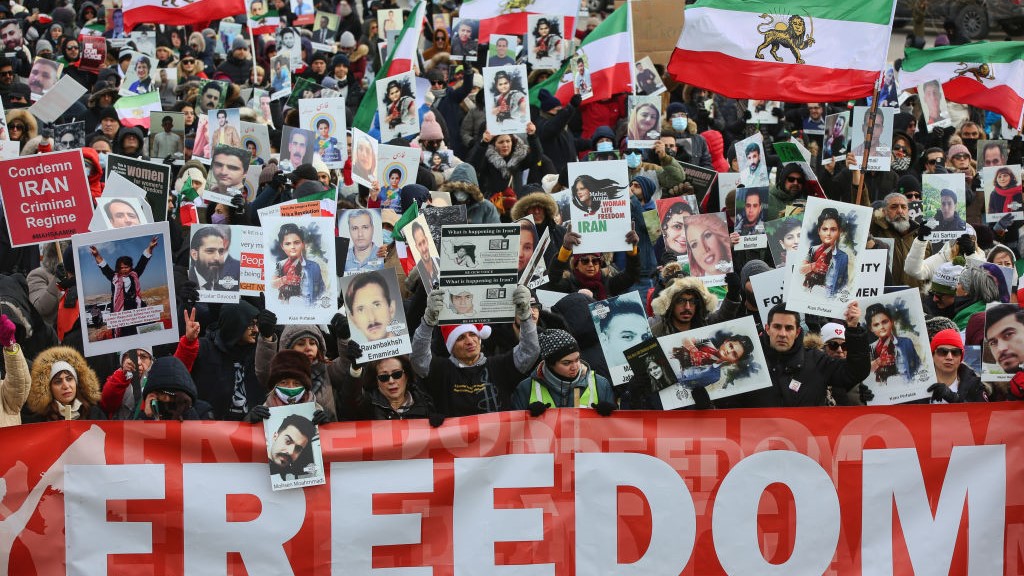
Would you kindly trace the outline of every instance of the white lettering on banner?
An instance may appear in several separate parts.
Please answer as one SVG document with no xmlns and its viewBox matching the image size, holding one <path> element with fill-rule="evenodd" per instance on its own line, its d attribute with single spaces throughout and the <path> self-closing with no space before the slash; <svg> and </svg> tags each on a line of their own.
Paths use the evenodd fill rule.
<svg viewBox="0 0 1024 576">
<path fill-rule="evenodd" d="M 664 461 L 638 453 L 576 453 L 575 458 L 576 574 L 613 574 L 620 576 L 682 573 L 689 561 L 696 538 L 696 514 L 692 497 L 686 484 L 677 472 Z M 618 563 L 618 535 L 616 531 L 618 515 L 618 489 L 621 485 L 638 489 L 647 500 L 652 518 L 650 542 L 642 557 L 630 564 Z"/>
<path fill-rule="evenodd" d="M 496 565 L 494 552 L 494 542 L 543 540 L 543 522 L 543 510 L 539 508 L 497 510 L 494 506 L 494 490 L 498 488 L 533 488 L 554 486 L 554 454 L 513 454 L 492 457 L 455 459 L 454 472 L 453 536 L 454 576 L 554 576 L 555 563 L 528 565 Z"/>
<path fill-rule="evenodd" d="M 112 500 L 145 500 L 165 498 L 165 471 L 163 465 L 151 464 L 121 465 L 117 466 L 68 464 L 64 468 L 65 502 L 65 527 L 67 570 L 68 575 L 97 576 L 106 575 L 109 554 L 152 554 L 152 522 L 108 522 L 107 517 L 107 501 Z"/>
<path fill-rule="evenodd" d="M 1002 574 L 1006 496 L 1006 445 L 981 446 L 957 446 L 952 449 L 935 512 L 933 516 L 916 450 L 912 448 L 865 450 L 863 458 L 863 492 L 861 557 L 863 574 L 893 575 L 893 506 L 894 502 L 914 574 L 949 574 L 963 512 L 967 506 L 968 576 Z"/>
<path fill-rule="evenodd" d="M 236 551 L 242 558 L 249 576 L 286 576 L 294 573 L 282 545 L 294 537 L 302 527 L 306 513 L 305 493 L 301 490 L 272 491 L 267 463 L 243 463 L 217 464 L 183 464 L 183 479 L 185 576 L 227 574 L 226 554 Z M 227 522 L 227 496 L 237 494 L 253 495 L 261 501 L 261 514 L 254 519 L 246 522 Z"/>
<path fill-rule="evenodd" d="M 373 514 L 373 495 L 380 493 L 397 493 L 434 492 L 433 460 L 416 459 L 399 461 L 339 462 L 331 464 L 331 502 L 345 504 L 332 506 L 331 521 L 332 548 L 331 546 L 332 575 L 354 575 L 385 574 L 389 576 L 429 576 L 433 574 L 433 567 L 400 567 L 384 569 L 372 569 L 373 546 L 419 544 L 422 540 L 421 530 L 422 514 L 397 514 L 377 515 Z"/>
<path fill-rule="evenodd" d="M 781 450 L 771 450 L 750 455 L 732 468 L 722 482 L 715 499 L 712 522 L 716 554 L 726 572 L 732 574 L 784 575 L 824 573 L 830 565 L 838 543 L 840 531 L 840 507 L 835 485 L 818 463 L 804 454 Z M 758 536 L 758 511 L 763 492 L 770 484 L 783 483 L 792 493 L 796 515 L 793 551 L 785 562 L 778 564 L 768 563 L 761 551 Z"/>
</svg>

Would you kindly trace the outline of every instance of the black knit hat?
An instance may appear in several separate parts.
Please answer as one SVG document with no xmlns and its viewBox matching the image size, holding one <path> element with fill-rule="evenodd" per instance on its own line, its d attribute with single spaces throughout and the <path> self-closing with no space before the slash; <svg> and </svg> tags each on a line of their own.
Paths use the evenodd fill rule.
<svg viewBox="0 0 1024 576">
<path fill-rule="evenodd" d="M 540 355 L 544 362 L 549 365 L 554 363 L 568 355 L 579 351 L 579 346 L 575 338 L 566 331 L 558 329 L 550 329 L 541 332 L 538 336 L 540 351 Z"/>
<path fill-rule="evenodd" d="M 268 388 L 272 388 L 284 379 L 291 378 L 297 380 L 305 389 L 310 389 L 312 385 L 311 374 L 311 362 L 305 354 L 294 350 L 287 349 L 279 352 L 272 358 L 267 384 Z"/>
<path fill-rule="evenodd" d="M 158 391 L 183 392 L 190 396 L 194 403 L 197 398 L 197 389 L 189 372 L 181 360 L 173 356 L 163 356 L 154 360 L 147 375 L 146 384 L 142 392 L 142 397 L 145 398 L 148 394 Z"/>
</svg>

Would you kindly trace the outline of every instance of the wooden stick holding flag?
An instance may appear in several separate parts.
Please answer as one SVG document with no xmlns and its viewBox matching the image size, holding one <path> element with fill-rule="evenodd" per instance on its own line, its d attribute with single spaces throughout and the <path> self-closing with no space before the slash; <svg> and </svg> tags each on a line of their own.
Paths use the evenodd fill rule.
<svg viewBox="0 0 1024 576">
<path fill-rule="evenodd" d="M 874 86 L 873 94 L 870 107 L 867 113 L 867 130 L 865 136 L 864 150 L 861 162 L 860 179 L 855 204 L 860 205 L 862 198 L 868 162 L 875 125 L 875 119 L 877 108 L 880 89 L 881 75 L 880 75 Z"/>
</svg>

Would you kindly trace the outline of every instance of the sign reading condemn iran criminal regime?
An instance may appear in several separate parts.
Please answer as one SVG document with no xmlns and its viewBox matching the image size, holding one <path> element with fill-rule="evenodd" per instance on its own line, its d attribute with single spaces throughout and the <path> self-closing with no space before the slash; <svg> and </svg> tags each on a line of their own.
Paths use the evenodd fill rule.
<svg viewBox="0 0 1024 576">
<path fill-rule="evenodd" d="M 28 156 L 0 162 L 0 192 L 12 246 L 17 247 L 67 239 L 77 233 L 87 232 L 93 211 L 93 206 L 81 151 L 75 150 Z"/>
</svg>

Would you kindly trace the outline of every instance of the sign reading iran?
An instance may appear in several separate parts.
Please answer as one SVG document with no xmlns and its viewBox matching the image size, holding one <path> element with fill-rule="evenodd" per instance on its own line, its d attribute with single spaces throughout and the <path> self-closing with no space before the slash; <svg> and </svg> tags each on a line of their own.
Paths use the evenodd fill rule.
<svg viewBox="0 0 1024 576">
<path fill-rule="evenodd" d="M 12 246 L 18 247 L 68 239 L 74 234 L 88 232 L 88 226 L 93 214 L 93 205 L 81 151 L 74 150 L 27 156 L 0 162 L 0 192 L 3 198 L 3 207 Z"/>
<path fill-rule="evenodd" d="M 1020 402 L 886 407 L 729 410 L 694 412 L 620 412 L 604 418 L 592 410 L 558 409 L 533 419 L 524 410 L 453 419 L 434 430 L 426 420 L 337 423 L 319 427 L 327 485 L 274 492 L 267 475 L 267 447 L 261 425 L 229 422 L 57 422 L 0 429 L 0 574 L 35 575 L 177 574 L 326 575 L 333 574 L 541 575 L 878 574 L 1024 574 L 1024 491 L 1012 489 L 1024 482 L 1024 421 Z"/>
</svg>

